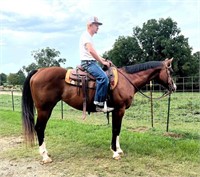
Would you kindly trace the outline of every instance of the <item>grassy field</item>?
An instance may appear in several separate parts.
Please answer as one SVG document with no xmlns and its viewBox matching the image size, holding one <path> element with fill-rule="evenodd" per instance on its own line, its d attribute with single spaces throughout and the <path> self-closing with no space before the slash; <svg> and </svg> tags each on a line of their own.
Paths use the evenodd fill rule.
<svg viewBox="0 0 200 177">
<path fill-rule="evenodd" d="M 73 109 L 67 106 L 64 107 L 64 119 L 60 119 L 60 104 L 59 102 L 48 123 L 46 131 L 46 140 L 49 153 L 52 155 L 53 163 L 41 167 L 37 166 L 42 171 L 46 173 L 46 176 L 88 176 L 92 177 L 101 176 L 111 176 L 115 177 L 128 176 L 185 176 L 199 176 L 200 172 L 199 162 L 200 164 L 200 136 L 199 132 L 200 122 L 200 103 L 199 94 L 188 94 L 180 93 L 172 94 L 170 118 L 170 132 L 166 133 L 167 98 L 154 102 L 154 128 L 151 129 L 149 101 L 138 95 L 136 96 L 135 105 L 128 109 L 124 118 L 121 134 L 121 147 L 125 153 L 121 160 L 117 161 L 113 160 L 111 151 L 109 149 L 111 138 L 111 125 L 108 125 L 104 115 L 99 113 L 91 114 L 85 121 L 81 120 L 81 112 Z M 20 106 L 16 104 L 16 111 L 7 111 L 10 108 L 0 105 L 0 137 L 2 142 L 6 140 L 11 142 L 11 147 L 7 149 L 1 144 L 3 151 L 0 152 L 0 162 L 15 161 L 18 163 L 22 161 L 32 164 L 41 160 L 37 145 L 32 148 L 27 148 L 21 139 L 12 144 L 12 139 L 22 137 L 21 119 Z M 34 169 L 32 166 L 27 168 L 23 175 L 27 177 L 27 169 L 34 174 Z M 0 102 L 8 100 L 8 95 L 0 95 Z M 15 96 L 15 98 L 20 105 L 20 96 Z"/>
<path fill-rule="evenodd" d="M 169 126 L 170 131 L 183 131 L 192 132 L 199 129 L 198 125 L 200 121 L 200 93 L 187 93 L 181 92 L 183 93 L 175 93 L 171 95 L 170 123 Z M 127 120 L 133 120 L 135 126 L 146 126 L 151 127 L 151 114 L 150 101 L 139 94 L 137 94 L 133 103 L 131 107 L 126 112 L 124 119 Z M 166 129 L 166 125 L 168 106 L 168 97 L 158 100 L 153 100 L 154 124 L 155 128 L 164 130 Z M 21 96 L 17 95 L 14 95 L 13 99 L 14 104 L 12 104 L 12 95 L 0 94 L 0 110 L 13 110 L 13 105 L 15 111 L 21 111 Z M 73 111 L 75 115 L 75 119 L 77 116 L 79 121 L 82 114 L 78 111 L 76 111 L 65 104 L 63 104 L 63 116 L 65 120 L 70 118 L 69 112 Z M 55 107 L 53 112 L 52 117 L 53 118 L 61 119 L 61 102 L 58 102 L 57 106 Z M 154 93 L 152 97 L 158 97 L 162 94 L 158 93 Z M 100 117 L 104 118 L 105 116 L 101 115 Z M 90 116 L 87 117 L 90 118 Z"/>
</svg>

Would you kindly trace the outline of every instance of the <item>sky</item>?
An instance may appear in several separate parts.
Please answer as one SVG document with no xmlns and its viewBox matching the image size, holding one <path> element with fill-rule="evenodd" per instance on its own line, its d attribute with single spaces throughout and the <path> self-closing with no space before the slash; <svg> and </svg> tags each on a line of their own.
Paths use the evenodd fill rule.
<svg viewBox="0 0 200 177">
<path fill-rule="evenodd" d="M 61 67 L 66 67 L 70 66 L 74 67 L 80 63 L 79 54 L 79 39 L 82 32 L 86 30 L 86 25 L 87 19 L 91 16 L 97 16 L 99 21 L 103 23 L 97 34 L 92 37 L 97 51 L 101 55 L 112 48 L 115 41 L 120 36 L 131 36 L 132 34 L 133 27 L 139 26 L 140 27 L 150 19 L 154 19 L 159 20 L 161 17 L 165 19 L 169 17 L 176 22 L 185 38 L 188 38 L 189 44 L 193 49 L 193 53 L 199 51 L 200 51 L 200 0 L 117 0 L 119 1 L 113 0 L 0 0 L 0 73 L 4 73 L 6 74 L 18 72 L 23 66 L 27 66 L 33 62 L 35 62 L 34 57 L 31 55 L 32 51 L 36 51 L 48 47 L 53 48 L 61 53 L 59 57 L 67 59 L 66 63 Z"/>
</svg>

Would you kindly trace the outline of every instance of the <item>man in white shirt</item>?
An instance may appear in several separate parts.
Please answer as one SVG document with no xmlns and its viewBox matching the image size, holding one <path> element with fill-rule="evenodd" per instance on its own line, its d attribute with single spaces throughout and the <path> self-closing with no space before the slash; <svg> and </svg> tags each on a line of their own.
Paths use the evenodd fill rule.
<svg viewBox="0 0 200 177">
<path fill-rule="evenodd" d="M 114 110 L 114 108 L 111 108 L 107 107 L 105 102 L 106 100 L 108 88 L 109 80 L 107 76 L 100 66 L 97 63 L 97 61 L 102 64 L 108 67 L 110 67 L 111 63 L 97 54 L 96 50 L 95 50 L 92 38 L 94 34 L 96 34 L 99 28 L 99 25 L 102 25 L 102 23 L 98 21 L 98 17 L 90 17 L 87 22 L 87 31 L 83 32 L 80 38 L 79 46 L 80 48 L 80 52 L 81 66 L 89 73 L 94 77 L 96 78 L 96 91 L 94 99 L 94 103 L 96 106 L 96 111 L 101 112 L 110 112 Z"/>
</svg>

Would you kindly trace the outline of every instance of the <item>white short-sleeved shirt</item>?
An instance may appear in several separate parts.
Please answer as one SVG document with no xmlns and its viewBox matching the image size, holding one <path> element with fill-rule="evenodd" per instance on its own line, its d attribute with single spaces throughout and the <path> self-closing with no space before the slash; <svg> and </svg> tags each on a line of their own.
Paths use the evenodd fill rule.
<svg viewBox="0 0 200 177">
<path fill-rule="evenodd" d="M 90 32 L 86 31 L 84 32 L 83 32 L 80 38 L 79 45 L 80 51 L 79 49 L 80 53 L 80 60 L 95 60 L 91 54 L 90 54 L 86 48 L 86 44 L 89 43 L 91 44 L 94 49 L 94 45 L 93 43 L 92 36 L 88 33 Z"/>
</svg>

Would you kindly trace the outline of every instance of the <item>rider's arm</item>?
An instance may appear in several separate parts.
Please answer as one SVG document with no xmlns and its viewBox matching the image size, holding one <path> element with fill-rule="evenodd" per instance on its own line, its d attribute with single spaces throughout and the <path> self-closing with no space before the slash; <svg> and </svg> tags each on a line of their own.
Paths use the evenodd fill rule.
<svg viewBox="0 0 200 177">
<path fill-rule="evenodd" d="M 94 58 L 99 62 L 104 65 L 109 66 L 109 63 L 103 58 L 99 56 L 94 48 L 93 48 L 91 43 L 86 43 L 86 48 L 88 51 L 92 56 Z"/>
</svg>

